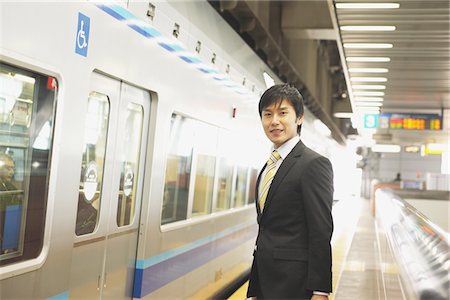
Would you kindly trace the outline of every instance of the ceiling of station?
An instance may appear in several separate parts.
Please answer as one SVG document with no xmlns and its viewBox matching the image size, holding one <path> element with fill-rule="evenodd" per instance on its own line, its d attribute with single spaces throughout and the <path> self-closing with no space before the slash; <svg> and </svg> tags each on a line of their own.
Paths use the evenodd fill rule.
<svg viewBox="0 0 450 300">
<path fill-rule="evenodd" d="M 450 1 L 446 0 L 435 1 L 431 0 L 424 1 L 414 0 L 390 1 L 352 1 L 336 0 L 333 7 L 340 35 L 340 41 L 341 51 L 344 55 L 343 63 L 352 96 L 353 108 L 358 107 L 359 100 L 365 95 L 369 95 L 371 91 L 377 92 L 374 97 L 383 98 L 381 112 L 412 113 L 435 113 L 442 114 L 441 110 L 450 108 Z M 441 140 L 448 139 L 448 131 L 432 132 L 396 131 L 392 130 L 393 142 L 402 143 L 415 143 L 434 137 Z M 381 4 L 398 4 L 393 8 L 348 8 L 349 3 L 365 4 L 375 2 Z M 352 48 L 362 43 L 371 44 L 384 44 L 384 48 Z M 360 85 L 380 85 L 383 89 L 378 90 L 364 89 L 356 89 Z M 368 80 L 379 77 L 380 82 L 355 81 L 357 77 Z M 385 61 L 359 61 L 366 57 L 370 57 Z M 351 26 L 384 26 L 376 28 L 349 27 Z"/>
<path fill-rule="evenodd" d="M 352 134 L 346 123 L 334 116 L 338 110 L 353 112 L 355 117 L 365 114 L 359 110 L 374 103 L 381 108 L 381 113 L 428 113 L 439 114 L 450 109 L 450 0 L 309 0 L 287 1 L 250 1 L 222 0 L 218 2 L 210 1 L 248 43 L 268 64 L 281 79 L 296 85 L 305 97 L 306 106 L 331 129 L 338 141 L 344 135 L 348 137 Z M 399 130 L 386 129 L 377 131 L 392 138 L 381 143 L 418 144 L 429 141 L 448 143 L 448 130 L 433 131 Z M 328 68 L 328 81 L 333 87 L 332 93 L 321 93 L 325 86 L 316 84 L 324 67 Z M 374 4 L 392 4 L 395 8 L 345 8 L 346 4 Z M 380 48 L 355 48 L 361 44 L 385 44 Z M 326 63 L 313 62 L 328 59 Z M 365 28 L 359 26 L 383 26 Z M 363 128 L 358 124 L 358 132 Z M 372 86 L 381 86 L 376 89 Z"/>
</svg>

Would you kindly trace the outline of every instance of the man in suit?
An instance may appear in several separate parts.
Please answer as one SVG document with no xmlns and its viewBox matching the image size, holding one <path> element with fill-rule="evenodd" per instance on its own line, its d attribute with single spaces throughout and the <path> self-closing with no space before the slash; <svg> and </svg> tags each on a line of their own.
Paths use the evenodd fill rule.
<svg viewBox="0 0 450 300">
<path fill-rule="evenodd" d="M 262 95 L 259 105 L 259 111 L 265 134 L 273 144 L 271 158 L 261 171 L 256 186 L 258 198 L 256 202 L 257 216 L 259 230 L 256 242 L 247 296 L 258 299 L 297 299 L 326 300 L 332 288 L 331 277 L 331 247 L 330 242 L 333 229 L 333 224 L 331 212 L 333 199 L 333 173 L 330 161 L 304 145 L 299 136 L 303 119 L 303 104 L 302 97 L 297 89 L 286 84 L 272 86 Z"/>
</svg>

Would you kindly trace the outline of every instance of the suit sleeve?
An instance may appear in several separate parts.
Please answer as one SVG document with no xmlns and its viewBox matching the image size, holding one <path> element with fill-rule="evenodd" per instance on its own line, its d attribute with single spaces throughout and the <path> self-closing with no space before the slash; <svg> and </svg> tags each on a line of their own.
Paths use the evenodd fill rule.
<svg viewBox="0 0 450 300">
<path fill-rule="evenodd" d="M 331 245 L 330 243 L 333 230 L 333 222 L 331 212 L 333 200 L 333 173 L 330 161 L 324 157 L 318 157 L 310 162 L 305 171 L 302 180 L 302 190 L 305 208 L 305 212 L 308 231 L 308 274 L 306 286 L 308 290 L 326 292 L 331 292 L 332 288 L 331 259 Z"/>
</svg>

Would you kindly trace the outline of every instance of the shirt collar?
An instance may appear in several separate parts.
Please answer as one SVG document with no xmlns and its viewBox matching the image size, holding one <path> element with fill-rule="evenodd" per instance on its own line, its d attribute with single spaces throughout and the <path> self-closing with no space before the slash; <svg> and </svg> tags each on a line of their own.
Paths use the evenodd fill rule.
<svg viewBox="0 0 450 300">
<path fill-rule="evenodd" d="M 298 135 L 294 136 L 294 137 L 287 141 L 278 148 L 276 149 L 273 147 L 272 146 L 272 151 L 275 150 L 277 150 L 283 160 L 285 159 L 287 155 L 291 152 L 294 147 L 296 146 L 300 139 L 300 136 Z"/>
</svg>

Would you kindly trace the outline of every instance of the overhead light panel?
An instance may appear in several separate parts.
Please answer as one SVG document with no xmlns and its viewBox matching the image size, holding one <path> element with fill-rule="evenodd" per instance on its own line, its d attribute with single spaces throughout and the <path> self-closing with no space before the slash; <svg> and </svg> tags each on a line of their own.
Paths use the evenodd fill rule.
<svg viewBox="0 0 450 300">
<path fill-rule="evenodd" d="M 354 100 L 357 101 L 365 101 L 382 102 L 384 99 L 382 97 L 355 97 Z"/>
<path fill-rule="evenodd" d="M 344 43 L 344 48 L 353 49 L 388 49 L 393 47 L 393 44 L 389 43 Z"/>
<path fill-rule="evenodd" d="M 351 118 L 353 115 L 353 113 L 349 112 L 337 112 L 333 114 L 334 117 L 339 118 Z"/>
<path fill-rule="evenodd" d="M 389 62 L 392 60 L 388 57 L 347 57 L 346 60 L 348 62 Z"/>
<path fill-rule="evenodd" d="M 383 77 L 351 77 L 351 81 L 354 82 L 387 82 L 387 78 Z"/>
<path fill-rule="evenodd" d="M 401 149 L 400 145 L 388 144 L 376 144 L 372 146 L 371 149 L 373 152 L 377 152 L 394 153 L 398 153 L 402 150 Z"/>
<path fill-rule="evenodd" d="M 377 114 L 380 112 L 380 107 L 357 107 L 356 106 L 355 111 L 365 113 L 363 112 L 368 112 L 372 113 Z"/>
<path fill-rule="evenodd" d="M 382 85 L 352 85 L 352 89 L 355 90 L 374 90 L 385 90 L 386 88 L 386 86 Z"/>
<path fill-rule="evenodd" d="M 351 73 L 386 73 L 390 71 L 386 68 L 350 68 L 347 70 Z"/>
<path fill-rule="evenodd" d="M 356 106 L 361 107 L 359 106 L 370 107 L 380 107 L 384 105 L 380 102 L 362 102 L 358 101 L 354 104 L 356 104 Z"/>
<path fill-rule="evenodd" d="M 374 91 L 354 91 L 353 94 L 355 96 L 384 96 L 385 94 L 384 92 Z"/>
<path fill-rule="evenodd" d="M 396 26 L 342 26 L 339 28 L 343 31 L 394 31 L 396 30 Z"/>
<path fill-rule="evenodd" d="M 395 9 L 400 7 L 400 3 L 336 3 L 336 8 L 341 9 Z"/>
</svg>

